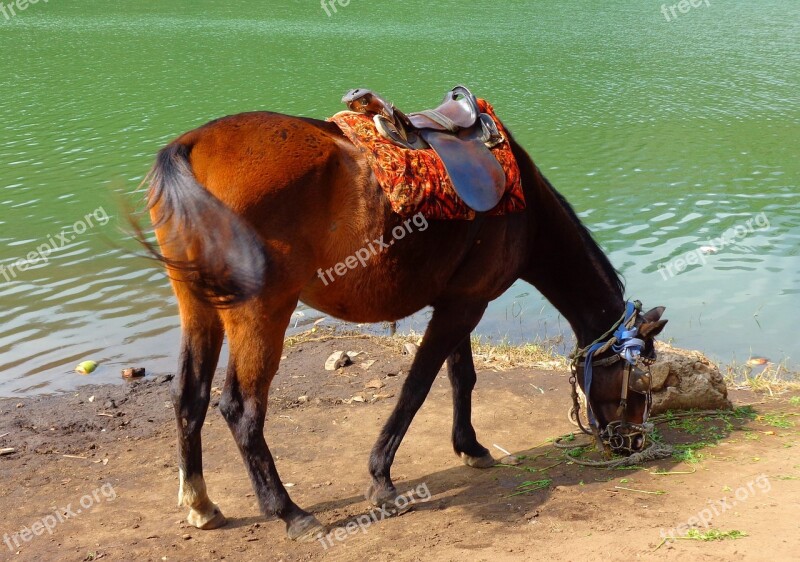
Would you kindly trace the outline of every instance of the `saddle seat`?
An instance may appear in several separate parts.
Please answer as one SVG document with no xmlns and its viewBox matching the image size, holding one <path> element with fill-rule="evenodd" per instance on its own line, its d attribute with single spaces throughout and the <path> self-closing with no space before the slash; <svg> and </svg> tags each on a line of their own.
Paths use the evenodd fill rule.
<svg viewBox="0 0 800 562">
<path fill-rule="evenodd" d="M 458 86 L 445 95 L 443 102 L 436 108 L 411 114 L 408 118 L 415 129 L 430 129 L 446 131 L 454 133 L 462 129 L 467 129 L 475 125 L 480 116 L 480 112 L 477 101 L 469 90 L 462 86 Z"/>
<path fill-rule="evenodd" d="M 477 100 L 465 86 L 457 86 L 446 94 L 441 104 L 436 108 L 413 113 L 407 115 L 382 97 L 367 89 L 352 89 L 341 99 L 351 111 L 372 115 L 377 129 L 384 137 L 405 148 L 413 150 L 433 149 L 441 159 L 456 192 L 470 208 L 478 212 L 489 211 L 497 205 L 505 192 L 505 171 L 489 149 L 505 141 L 491 116 L 481 113 Z"/>
</svg>

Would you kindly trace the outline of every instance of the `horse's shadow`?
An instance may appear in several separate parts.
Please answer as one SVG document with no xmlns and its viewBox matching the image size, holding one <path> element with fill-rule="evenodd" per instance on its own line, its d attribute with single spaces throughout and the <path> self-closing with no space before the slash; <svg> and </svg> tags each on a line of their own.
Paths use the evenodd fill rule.
<svg viewBox="0 0 800 562">
<path fill-rule="evenodd" d="M 675 453 L 669 458 L 649 462 L 645 465 L 612 469 L 582 466 L 573 462 L 565 452 L 548 443 L 513 453 L 523 461 L 517 466 L 500 465 L 487 469 L 476 469 L 465 466 L 453 457 L 453 467 L 410 480 L 395 482 L 399 494 L 412 494 L 415 500 L 410 504 L 415 511 L 433 511 L 457 508 L 478 520 L 505 521 L 519 520 L 521 515 L 535 516 L 556 490 L 572 490 L 588 485 L 602 485 L 607 482 L 649 474 L 668 473 L 689 474 L 695 470 L 694 465 L 702 460 L 705 447 L 711 447 L 734 432 L 743 428 L 752 417 L 731 413 L 688 423 L 676 418 L 677 424 L 667 421 L 660 427 L 661 439 L 675 446 Z M 327 522 L 331 530 L 370 516 L 374 522 L 382 519 L 379 509 L 374 507 L 361 494 L 349 497 L 316 503 L 309 508 L 312 513 L 340 513 L 344 510 L 350 514 Z M 626 491 L 625 487 L 611 486 L 609 491 L 615 493 Z M 420 489 L 428 490 L 423 497 L 419 494 Z"/>
</svg>

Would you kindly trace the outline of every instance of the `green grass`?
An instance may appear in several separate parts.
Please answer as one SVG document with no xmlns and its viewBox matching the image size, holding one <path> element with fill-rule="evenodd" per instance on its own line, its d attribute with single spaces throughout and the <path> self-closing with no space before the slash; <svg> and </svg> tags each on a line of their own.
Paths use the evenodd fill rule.
<svg viewBox="0 0 800 562">
<path fill-rule="evenodd" d="M 736 530 L 726 531 L 721 531 L 714 529 L 702 532 L 696 529 L 690 529 L 684 537 L 677 537 L 675 539 L 705 541 L 703 542 L 713 541 L 717 541 L 729 539 L 733 540 L 745 537 L 748 535 L 744 532 Z"/>
<path fill-rule="evenodd" d="M 679 429 L 691 435 L 697 435 L 703 433 L 704 427 L 700 420 L 693 418 L 685 418 L 681 419 L 674 419 L 668 422 L 668 426 L 673 429 Z"/>
<path fill-rule="evenodd" d="M 794 406 L 800 406 L 800 396 L 795 396 L 791 398 L 790 397 L 789 403 Z"/>
<path fill-rule="evenodd" d="M 547 488 L 552 484 L 552 479 L 540 479 L 542 480 L 526 481 L 515 487 L 518 491 L 507 496 L 507 498 L 530 493 Z"/>
<path fill-rule="evenodd" d="M 698 449 L 706 447 L 708 443 L 702 442 L 688 444 L 675 446 L 675 453 L 673 453 L 673 458 L 682 462 L 686 462 L 688 464 L 698 464 L 705 458 L 703 454 L 698 452 Z"/>
<path fill-rule="evenodd" d="M 698 438 L 696 441 L 686 444 L 675 445 L 674 459 L 691 464 L 697 464 L 703 461 L 706 457 L 699 451 L 705 448 L 715 446 L 737 429 L 738 424 L 734 424 L 734 420 L 741 422 L 757 418 L 757 414 L 751 406 L 744 406 L 731 411 L 721 411 L 715 414 L 698 417 L 683 417 L 671 411 L 664 412 L 659 423 L 665 423 L 670 428 Z"/>
<path fill-rule="evenodd" d="M 768 425 L 776 428 L 787 429 L 793 427 L 795 423 L 787 419 L 788 414 L 784 413 L 768 413 L 761 416 L 759 416 L 759 420 Z"/>
<path fill-rule="evenodd" d="M 589 445 L 585 447 L 578 447 L 571 449 L 567 451 L 567 455 L 572 458 L 578 458 L 582 457 L 585 453 L 589 452 L 590 448 Z"/>
<path fill-rule="evenodd" d="M 737 530 L 725 531 L 721 531 L 714 529 L 710 529 L 706 531 L 700 531 L 696 529 L 691 529 L 683 536 L 678 536 L 670 538 L 664 538 L 654 550 L 657 550 L 670 540 L 689 540 L 707 542 L 713 541 L 732 540 L 743 538 L 749 536 L 745 532 Z"/>
<path fill-rule="evenodd" d="M 753 420 L 757 417 L 757 413 L 752 406 L 744 406 L 735 408 L 731 413 L 724 412 L 720 414 L 726 416 L 731 416 L 739 420 Z"/>
<path fill-rule="evenodd" d="M 506 337 L 499 341 L 493 341 L 489 338 L 473 335 L 471 339 L 473 354 L 475 358 L 488 366 L 509 367 L 530 367 L 567 369 L 568 365 L 567 359 L 557 353 L 556 349 L 560 341 L 556 339 L 532 343 L 512 344 Z"/>
</svg>

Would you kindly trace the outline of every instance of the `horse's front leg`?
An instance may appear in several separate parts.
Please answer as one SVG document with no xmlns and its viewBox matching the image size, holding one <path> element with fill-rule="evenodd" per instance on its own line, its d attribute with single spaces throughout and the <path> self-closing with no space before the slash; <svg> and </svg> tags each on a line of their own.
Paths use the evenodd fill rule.
<svg viewBox="0 0 800 562">
<path fill-rule="evenodd" d="M 390 475 L 391 468 L 396 452 L 416 413 L 422 405 L 443 363 L 461 341 L 468 336 L 481 319 L 487 303 L 448 302 L 435 305 L 433 314 L 420 347 L 415 357 L 395 408 L 384 426 L 372 450 L 369 463 L 369 470 L 372 480 L 367 496 L 374 505 L 381 506 L 387 505 L 396 498 L 397 492 Z"/>
<path fill-rule="evenodd" d="M 477 380 L 473 359 L 470 339 L 468 335 L 457 346 L 447 359 L 447 373 L 452 386 L 453 410 L 452 442 L 455 452 L 467 466 L 478 468 L 488 468 L 494 466 L 496 462 L 487 449 L 478 442 L 474 428 L 471 421 L 472 393 Z"/>
</svg>

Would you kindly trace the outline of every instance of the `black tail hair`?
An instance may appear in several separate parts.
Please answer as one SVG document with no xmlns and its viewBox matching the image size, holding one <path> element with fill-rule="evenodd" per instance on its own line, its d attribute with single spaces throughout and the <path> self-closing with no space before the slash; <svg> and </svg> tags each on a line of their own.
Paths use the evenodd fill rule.
<svg viewBox="0 0 800 562">
<path fill-rule="evenodd" d="M 155 209 L 152 226 L 166 233 L 162 238 L 160 247 L 147 239 L 138 223 L 131 219 L 136 238 L 152 257 L 164 264 L 168 269 L 186 273 L 180 277 L 187 280 L 193 293 L 205 301 L 218 307 L 229 307 L 245 301 L 260 293 L 264 285 L 267 263 L 267 252 L 258 234 L 250 224 L 197 182 L 192 171 L 189 159 L 192 147 L 175 141 L 160 151 L 153 167 L 143 181 L 149 184 L 147 199 L 148 209 Z"/>
</svg>

